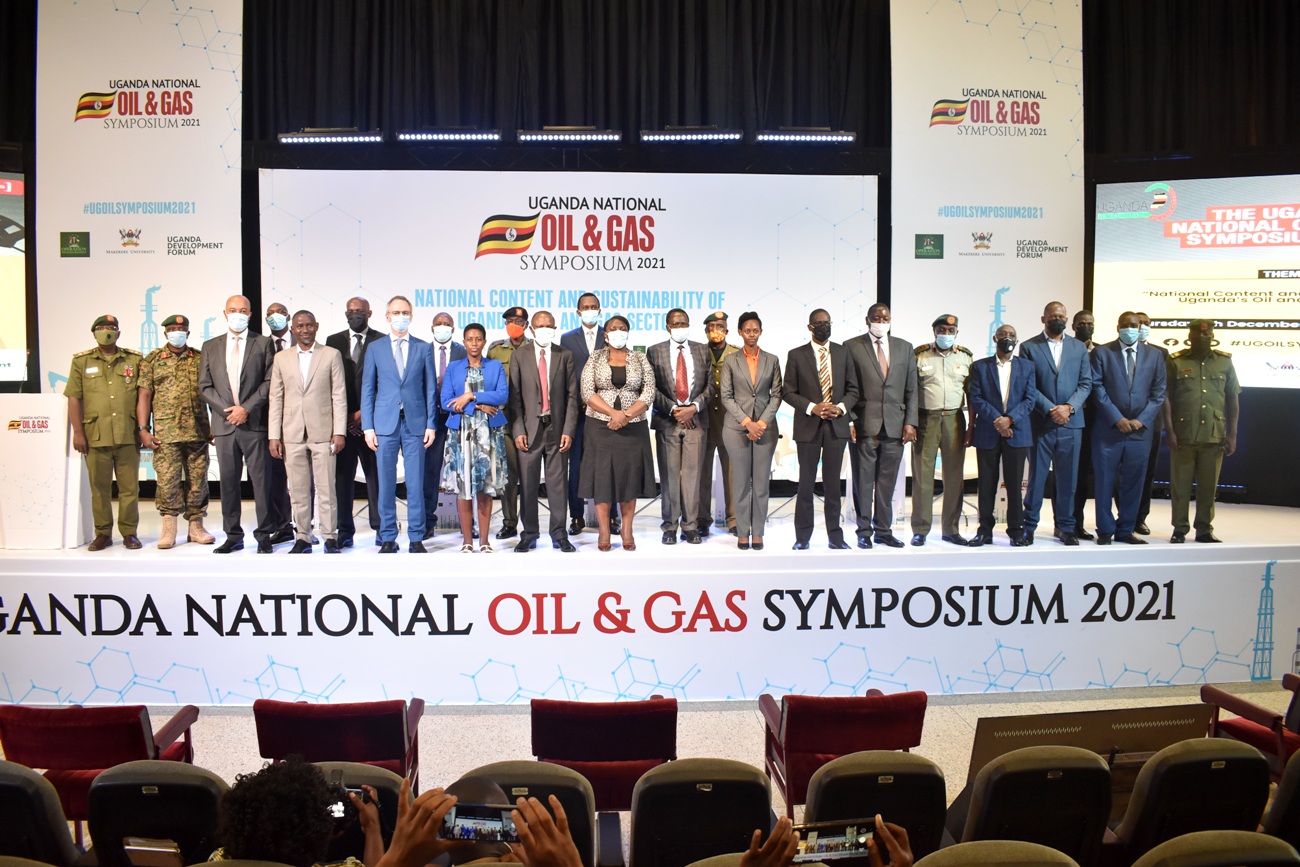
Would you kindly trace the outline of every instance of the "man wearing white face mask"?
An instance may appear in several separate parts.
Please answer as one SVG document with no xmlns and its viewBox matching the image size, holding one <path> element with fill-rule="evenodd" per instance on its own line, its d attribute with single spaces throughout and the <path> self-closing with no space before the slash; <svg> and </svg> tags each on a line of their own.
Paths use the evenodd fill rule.
<svg viewBox="0 0 1300 867">
<path fill-rule="evenodd" d="M 666 315 L 666 327 L 671 339 L 650 347 L 646 354 L 654 372 L 656 387 L 651 425 L 656 434 L 662 522 L 662 544 L 676 544 L 680 526 L 682 541 L 698 545 L 702 540 L 697 528 L 699 513 L 699 485 L 709 415 L 707 411 L 713 388 L 708 345 L 688 340 L 689 316 L 683 309 L 673 309 Z"/>
<path fill-rule="evenodd" d="M 436 512 L 439 502 L 440 487 L 448 429 L 445 422 L 448 412 L 439 406 L 440 401 L 435 400 L 436 434 L 433 444 L 426 450 L 424 492 L 426 525 L 425 539 L 433 538 L 436 528 Z M 440 312 L 434 316 L 431 327 L 433 342 L 430 346 L 433 369 L 436 381 L 434 394 L 439 394 L 446 369 L 450 362 L 467 357 L 465 347 L 461 343 L 453 341 L 454 319 L 449 312 Z"/>
<path fill-rule="evenodd" d="M 554 547 L 568 553 L 577 550 L 567 536 L 564 523 L 568 486 L 568 452 L 571 447 L 579 413 L 577 376 L 572 354 L 558 343 L 554 318 L 548 311 L 537 311 L 531 319 L 532 341 L 514 350 L 509 371 L 509 398 L 507 416 L 510 420 L 509 433 L 514 440 L 520 466 L 520 511 L 522 530 L 516 552 L 526 552 L 536 547 L 539 531 L 538 501 L 542 467 L 544 461 L 549 513 L 549 533 Z"/>
<path fill-rule="evenodd" d="M 564 333 L 560 339 L 561 345 L 572 353 L 575 367 L 579 377 L 592 354 L 605 346 L 605 334 L 600 299 L 595 293 L 587 292 L 579 296 L 577 303 L 578 327 Z M 578 495 L 578 489 L 585 430 L 585 414 L 580 413 L 572 447 L 570 451 L 569 492 L 570 535 L 581 533 L 585 528 L 585 500 Z M 618 506 L 614 503 L 611 516 L 612 532 L 619 533 L 617 511 Z"/>
</svg>

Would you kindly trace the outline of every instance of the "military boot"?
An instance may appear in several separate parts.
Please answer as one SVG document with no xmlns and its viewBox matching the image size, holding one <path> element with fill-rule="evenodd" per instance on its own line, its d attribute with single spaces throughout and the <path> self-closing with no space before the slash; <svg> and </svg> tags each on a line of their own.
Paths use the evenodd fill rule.
<svg viewBox="0 0 1300 867">
<path fill-rule="evenodd" d="M 202 517 L 190 519 L 188 534 L 189 541 L 201 544 L 214 544 L 215 538 L 204 527 Z"/>
<path fill-rule="evenodd" d="M 177 531 L 177 521 L 176 516 L 166 515 L 162 517 L 162 529 L 158 544 L 158 549 L 171 549 L 175 544 Z"/>
</svg>

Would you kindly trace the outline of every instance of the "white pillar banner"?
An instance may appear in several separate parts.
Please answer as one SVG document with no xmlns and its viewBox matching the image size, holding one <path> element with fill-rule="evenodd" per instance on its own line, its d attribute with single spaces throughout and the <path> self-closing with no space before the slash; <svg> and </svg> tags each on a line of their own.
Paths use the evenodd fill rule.
<svg viewBox="0 0 1300 867">
<path fill-rule="evenodd" d="M 1046 0 L 1019 11 L 951 2 L 917 3 L 912 0 L 891 0 L 893 170 L 892 203 L 892 290 L 894 332 L 919 344 L 933 339 L 930 324 L 938 315 L 955 314 L 960 321 L 958 342 L 980 357 L 994 353 L 993 334 L 1004 321 L 1016 327 L 1021 340 L 1041 331 L 1042 308 L 1050 301 L 1061 300 L 1072 315 L 1082 303 L 1084 224 L 1082 46 L 1081 9 L 1075 0 Z"/>
</svg>

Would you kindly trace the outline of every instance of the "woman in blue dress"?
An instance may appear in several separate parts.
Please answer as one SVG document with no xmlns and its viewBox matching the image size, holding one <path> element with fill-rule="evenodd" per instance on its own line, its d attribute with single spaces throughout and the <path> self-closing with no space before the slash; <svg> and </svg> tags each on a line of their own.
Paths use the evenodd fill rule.
<svg viewBox="0 0 1300 867">
<path fill-rule="evenodd" d="M 489 530 L 494 495 L 504 491 L 508 476 L 505 440 L 506 416 L 502 410 L 508 400 L 508 380 L 500 362 L 482 357 L 487 340 L 484 325 L 472 322 L 463 328 L 463 341 L 467 357 L 450 362 L 443 377 L 440 403 L 447 412 L 448 435 L 446 445 L 442 489 L 456 494 L 463 541 L 462 553 L 473 552 L 474 505 L 476 500 L 480 533 L 479 552 L 490 553 Z"/>
</svg>

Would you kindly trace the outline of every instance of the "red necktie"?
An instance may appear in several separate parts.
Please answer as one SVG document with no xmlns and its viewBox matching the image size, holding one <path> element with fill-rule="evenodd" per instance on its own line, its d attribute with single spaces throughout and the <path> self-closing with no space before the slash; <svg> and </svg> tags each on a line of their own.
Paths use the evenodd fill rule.
<svg viewBox="0 0 1300 867">
<path fill-rule="evenodd" d="M 539 348 L 539 375 L 541 391 L 541 415 L 549 415 L 549 386 L 545 350 L 544 348 Z"/>
<path fill-rule="evenodd" d="M 685 346 L 679 344 L 679 355 L 676 366 L 676 377 L 675 381 L 676 399 L 679 404 L 684 404 L 688 402 L 689 394 L 687 379 L 686 364 L 684 354 Z"/>
</svg>

